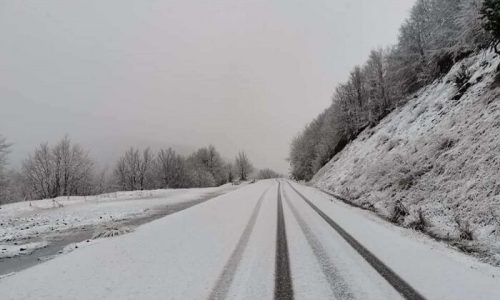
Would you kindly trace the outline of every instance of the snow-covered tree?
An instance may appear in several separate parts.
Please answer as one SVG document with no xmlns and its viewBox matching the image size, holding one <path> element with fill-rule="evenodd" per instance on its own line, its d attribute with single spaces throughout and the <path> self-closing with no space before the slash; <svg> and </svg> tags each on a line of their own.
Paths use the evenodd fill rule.
<svg viewBox="0 0 500 300">
<path fill-rule="evenodd" d="M 223 184 L 227 182 L 227 176 L 224 167 L 225 163 L 221 156 L 213 145 L 199 149 L 189 157 L 188 161 L 191 168 L 207 171 L 205 172 L 196 172 L 198 177 L 203 176 L 208 176 L 209 173 L 212 177 L 212 180 L 207 179 L 202 181 L 209 182 L 213 181 L 215 185 L 219 185 Z M 196 181 L 201 182 L 201 179 Z"/>
<path fill-rule="evenodd" d="M 139 150 L 132 147 L 119 159 L 116 165 L 114 173 L 118 186 L 126 190 L 142 190 L 147 189 L 153 186 L 152 174 L 153 168 L 153 156 L 150 149 L 147 148 L 140 153 Z"/>
<path fill-rule="evenodd" d="M 90 184 L 93 162 L 88 158 L 88 153 L 84 150 L 78 144 L 72 145 L 68 136 L 65 136 L 52 150 L 54 163 L 54 179 L 55 189 L 54 194 L 68 196 L 74 194 L 83 193 L 82 189 L 88 189 Z"/>
<path fill-rule="evenodd" d="M 140 159 L 139 170 L 139 189 L 142 190 L 146 189 L 151 188 L 153 184 L 152 180 L 153 162 L 153 155 L 149 147 L 145 149 L 144 149 L 142 153 L 142 158 Z"/>
<path fill-rule="evenodd" d="M 216 186 L 216 183 L 214 178 L 212 174 L 204 168 L 202 168 L 196 167 L 188 163 L 188 179 L 189 187 L 211 187 Z"/>
<path fill-rule="evenodd" d="M 226 178 L 228 179 L 225 181 L 230 183 L 233 182 L 233 181 L 235 177 L 235 169 L 232 163 L 226 163 L 225 166 Z"/>
<path fill-rule="evenodd" d="M 492 39 L 491 35 L 485 28 L 485 21 L 481 15 L 481 11 L 484 0 L 462 0 L 460 3 L 460 11 L 457 17 L 457 24 L 459 25 L 460 31 L 457 37 L 458 46 L 470 49 L 475 50 L 487 47 L 490 43 Z"/>
<path fill-rule="evenodd" d="M 25 160 L 23 164 L 23 173 L 28 182 L 30 190 L 34 198 L 50 198 L 56 196 L 53 184 L 55 182 L 54 161 L 53 156 L 47 143 L 42 143 L 39 147 L 35 149 L 34 153 Z"/>
<path fill-rule="evenodd" d="M 22 168 L 24 177 L 26 178 L 27 187 L 34 198 L 51 198 L 59 196 L 80 195 L 84 195 L 93 193 L 93 163 L 88 154 L 80 145 L 76 144 L 72 145 L 69 137 L 64 137 L 55 147 L 50 148 L 48 143 L 41 144 L 24 162 Z"/>
<path fill-rule="evenodd" d="M 259 179 L 263 179 L 280 178 L 284 176 L 275 171 L 271 169 L 267 168 L 264 169 L 262 169 L 258 171 L 257 178 Z"/>
<path fill-rule="evenodd" d="M 185 187 L 189 184 L 185 181 L 187 180 L 187 173 L 184 158 L 176 153 L 173 149 L 170 148 L 166 150 L 163 149 L 159 151 L 156 158 L 155 167 L 156 168 L 155 175 L 159 183 L 159 187 L 164 188 L 178 188 Z"/>
<path fill-rule="evenodd" d="M 240 179 L 244 181 L 248 179 L 248 177 L 253 170 L 253 166 L 247 156 L 245 152 L 242 151 L 241 150 L 235 160 L 235 166 L 237 170 L 237 173 Z"/>
</svg>

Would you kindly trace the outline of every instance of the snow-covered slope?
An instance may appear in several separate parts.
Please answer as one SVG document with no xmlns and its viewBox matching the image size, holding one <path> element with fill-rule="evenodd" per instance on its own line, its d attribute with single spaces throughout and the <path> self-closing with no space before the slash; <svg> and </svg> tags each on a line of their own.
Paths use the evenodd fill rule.
<svg viewBox="0 0 500 300">
<path fill-rule="evenodd" d="M 404 105 L 387 116 L 378 126 L 366 130 L 361 134 L 317 173 L 312 181 L 315 186 L 334 193 L 356 204 L 372 210 L 396 223 L 421 230 L 436 237 L 448 240 L 466 250 L 480 253 L 482 257 L 493 263 L 500 263 L 500 109 L 499 56 L 489 52 L 484 52 L 456 64 L 446 77 L 421 90 Z M 462 67 L 466 67 L 471 76 L 469 81 L 470 87 L 458 100 L 454 100 L 459 90 L 453 81 Z"/>
</svg>

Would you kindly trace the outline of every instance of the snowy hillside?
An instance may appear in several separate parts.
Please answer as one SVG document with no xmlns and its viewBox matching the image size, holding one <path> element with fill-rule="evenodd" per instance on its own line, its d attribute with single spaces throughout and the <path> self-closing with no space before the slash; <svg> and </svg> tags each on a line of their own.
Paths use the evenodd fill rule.
<svg viewBox="0 0 500 300">
<path fill-rule="evenodd" d="M 500 88 L 499 67 L 500 57 L 487 51 L 456 64 L 445 77 L 422 89 L 403 106 L 392 112 L 375 127 L 364 131 L 316 174 L 312 181 L 315 186 L 345 198 L 352 203 L 374 211 L 397 224 L 423 231 L 435 237 L 447 240 L 464 250 L 476 253 L 489 262 L 500 264 Z M 460 73 L 468 74 L 468 82 L 460 92 L 455 82 Z"/>
</svg>

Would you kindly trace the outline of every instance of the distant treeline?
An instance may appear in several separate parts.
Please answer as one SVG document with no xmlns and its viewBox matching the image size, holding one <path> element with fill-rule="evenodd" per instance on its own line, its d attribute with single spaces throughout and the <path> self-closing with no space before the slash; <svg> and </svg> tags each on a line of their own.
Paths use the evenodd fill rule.
<svg viewBox="0 0 500 300">
<path fill-rule="evenodd" d="M 5 138 L 0 137 L 0 204 L 28 199 L 43 199 L 63 196 L 99 194 L 104 192 L 169 188 L 212 187 L 239 180 L 248 180 L 250 176 L 261 179 L 279 177 L 279 174 L 269 169 L 263 169 L 256 173 L 253 166 L 245 152 L 239 152 L 233 162 L 225 161 L 213 145 L 199 149 L 187 157 L 182 156 L 170 148 L 162 149 L 155 153 L 150 148 L 140 149 L 130 148 L 118 159 L 112 170 L 101 170 L 89 156 L 89 152 L 71 141 L 67 136 L 55 145 L 51 147 L 48 143 L 44 143 L 37 147 L 31 155 L 25 159 L 20 170 L 6 170 L 7 157 L 10 147 Z"/>
<path fill-rule="evenodd" d="M 338 85 L 333 95 L 331 106 L 310 123 L 293 141 L 290 152 L 291 176 L 299 180 L 308 180 L 337 153 L 340 151 L 364 129 L 375 125 L 397 106 L 402 105 L 409 95 L 447 73 L 456 62 L 479 50 L 491 47 L 497 52 L 500 38 L 500 0 L 418 0 L 411 10 L 410 16 L 401 27 L 398 42 L 395 46 L 385 49 L 373 50 L 365 64 L 354 68 L 347 82 Z"/>
</svg>

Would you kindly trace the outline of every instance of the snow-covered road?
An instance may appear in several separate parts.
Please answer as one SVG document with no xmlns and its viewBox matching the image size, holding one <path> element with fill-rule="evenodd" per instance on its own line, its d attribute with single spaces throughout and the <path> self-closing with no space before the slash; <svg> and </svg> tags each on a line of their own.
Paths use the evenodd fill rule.
<svg viewBox="0 0 500 300">
<path fill-rule="evenodd" d="M 371 213 L 348 206 L 317 190 L 284 180 L 268 180 L 258 182 L 139 227 L 135 232 L 118 237 L 102 240 L 0 280 L 0 299 L 7 299 L 405 299 L 498 299 L 500 294 L 500 270 L 457 252 L 445 245 L 429 239 L 416 232 L 396 227 L 383 221 Z M 332 226 L 332 222 L 347 233 L 352 241 Z"/>
</svg>

